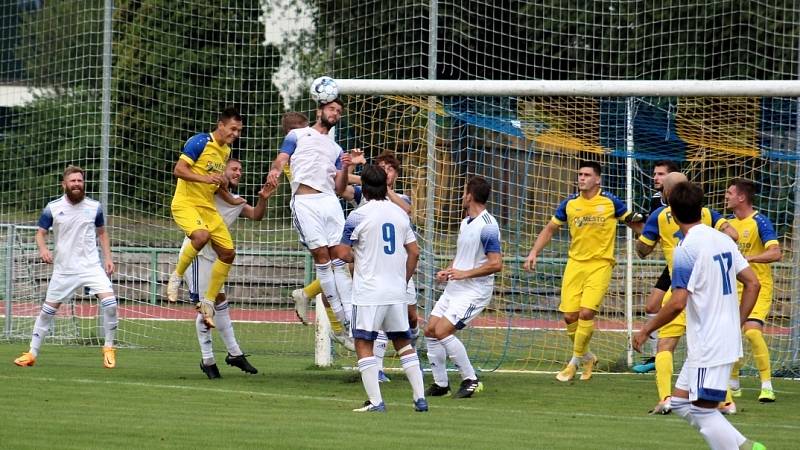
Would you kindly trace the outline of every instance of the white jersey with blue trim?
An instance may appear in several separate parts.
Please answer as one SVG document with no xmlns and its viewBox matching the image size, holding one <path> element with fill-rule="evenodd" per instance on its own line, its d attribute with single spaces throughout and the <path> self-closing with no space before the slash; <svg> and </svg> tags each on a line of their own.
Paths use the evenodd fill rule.
<svg viewBox="0 0 800 450">
<path fill-rule="evenodd" d="M 221 216 L 225 224 L 229 229 L 240 215 L 246 204 L 232 205 L 215 194 L 214 199 L 215 206 L 217 211 Z M 216 260 L 218 256 L 210 243 L 204 246 L 198 254 L 198 256 L 211 261 Z M 182 245 L 183 249 L 191 241 L 187 236 Z M 235 194 L 231 194 L 233 198 L 239 198 L 240 196 Z"/>
<path fill-rule="evenodd" d="M 54 272 L 63 273 L 82 273 L 87 269 L 99 266 L 101 262 L 97 242 L 96 228 L 105 226 L 103 212 L 100 202 L 87 197 L 77 204 L 72 204 L 65 195 L 50 202 L 43 210 L 38 223 L 39 228 L 48 230 L 52 227 L 54 238 Z"/>
<path fill-rule="evenodd" d="M 343 150 L 333 139 L 330 135 L 321 133 L 312 127 L 291 130 L 284 140 L 280 150 L 290 156 L 290 166 L 292 174 L 291 187 L 293 195 L 302 183 L 322 193 L 335 194 L 335 177 L 337 170 L 342 169 L 340 158 Z"/>
<path fill-rule="evenodd" d="M 417 241 L 408 216 L 399 206 L 388 200 L 371 200 L 351 213 L 346 221 L 342 240 L 343 244 L 352 246 L 354 255 L 354 267 L 352 297 L 353 305 L 382 305 L 407 303 L 406 261 L 408 256 L 404 245 Z"/>
<path fill-rule="evenodd" d="M 739 251 L 736 243 L 726 235 L 704 224 L 699 224 L 690 228 L 687 234 L 674 251 L 673 262 L 672 289 L 687 289 L 689 293 L 686 309 L 687 333 L 687 353 L 686 364 L 690 367 L 711 367 L 735 362 L 743 355 L 742 351 L 739 308 L 736 280 L 737 274 L 748 267 L 748 263 Z"/>
<path fill-rule="evenodd" d="M 460 270 L 470 270 L 481 266 L 488 261 L 487 253 L 501 253 L 501 249 L 499 227 L 495 219 L 488 211 L 484 211 L 474 218 L 466 217 L 461 224 L 457 244 L 456 254 L 453 263 L 453 268 Z M 445 294 L 456 298 L 461 294 L 472 296 L 478 296 L 487 297 L 492 295 L 494 284 L 494 273 L 487 276 L 448 281 L 445 290 Z"/>
</svg>

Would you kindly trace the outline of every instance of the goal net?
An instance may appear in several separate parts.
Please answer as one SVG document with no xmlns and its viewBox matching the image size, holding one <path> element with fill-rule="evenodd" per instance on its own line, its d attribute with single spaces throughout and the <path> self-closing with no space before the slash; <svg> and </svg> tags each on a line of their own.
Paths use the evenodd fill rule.
<svg viewBox="0 0 800 450">
<path fill-rule="evenodd" d="M 210 132 L 222 107 L 236 104 L 245 116 L 245 131 L 233 150 L 244 166 L 238 192 L 252 204 L 283 138 L 279 120 L 288 109 L 314 116 L 306 91 L 311 79 L 324 74 L 337 79 L 618 81 L 681 80 L 794 80 L 798 78 L 797 11 L 792 2 L 644 2 L 631 0 L 552 5 L 506 2 L 407 0 L 390 4 L 373 0 L 355 3 L 290 0 L 191 0 L 17 1 L 0 8 L 0 181 L 4 338 L 25 345 L 52 269 L 40 262 L 33 238 L 38 215 L 47 202 L 61 195 L 60 176 L 67 163 L 87 168 L 87 195 L 103 201 L 117 269 L 112 279 L 120 302 L 119 344 L 130 347 L 196 350 L 191 304 L 167 304 L 163 289 L 183 238 L 168 209 L 175 184 L 172 171 L 184 142 L 195 133 Z M 521 261 L 561 200 L 574 190 L 576 165 L 579 159 L 595 159 L 604 166 L 603 186 L 641 211 L 648 209 L 655 160 L 677 160 L 690 179 L 703 184 L 709 206 L 726 213 L 723 192 L 732 177 L 749 177 L 760 186 L 756 207 L 775 223 L 785 257 L 773 266 L 776 293 L 766 333 L 775 368 L 797 366 L 800 324 L 795 267 L 800 267 L 795 234 L 798 151 L 798 99 L 780 93 L 734 97 L 691 96 L 523 95 L 498 92 L 488 95 L 469 89 L 432 98 L 400 92 L 345 93 L 346 115 L 335 134 L 344 149 L 363 148 L 370 159 L 385 150 L 395 151 L 404 161 L 400 189 L 411 196 L 424 257 L 418 273 L 420 315 L 425 318 L 441 290 L 430 275 L 453 257 L 463 185 L 468 175 L 485 175 L 495 188 L 488 207 L 501 223 L 505 264 L 490 307 L 472 327 L 460 333 L 476 365 L 483 369 L 554 370 L 569 357 L 569 346 L 557 308 L 567 242 L 563 232 L 548 247 L 535 274 L 521 271 Z M 242 349 L 256 354 L 312 356 L 314 352 L 314 327 L 301 325 L 294 315 L 291 293 L 313 279 L 313 263 L 292 229 L 286 182 L 268 202 L 267 215 L 259 223 L 240 218 L 232 229 L 238 255 L 226 288 Z M 628 333 L 641 323 L 643 299 L 664 266 L 658 253 L 643 260 L 630 256 L 625 230 L 620 227 L 616 248 L 617 264 L 592 343 L 604 370 L 624 370 L 629 358 Z M 62 308 L 53 342 L 96 344 L 98 326 L 96 301 L 78 292 L 73 303 Z M 343 364 L 351 364 L 353 356 L 341 350 Z"/>
</svg>

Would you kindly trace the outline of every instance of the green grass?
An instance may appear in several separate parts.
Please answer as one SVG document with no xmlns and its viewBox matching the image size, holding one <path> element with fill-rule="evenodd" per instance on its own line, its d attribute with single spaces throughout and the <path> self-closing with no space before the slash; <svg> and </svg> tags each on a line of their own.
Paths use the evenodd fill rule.
<svg viewBox="0 0 800 450">
<path fill-rule="evenodd" d="M 312 368 L 311 358 L 255 355 L 250 360 L 261 371 L 253 377 L 222 364 L 223 380 L 208 380 L 197 367 L 199 357 L 196 351 L 119 350 L 116 370 L 103 369 L 98 347 L 45 346 L 35 367 L 19 368 L 10 363 L 26 345 L 4 343 L 0 345 L 0 398 L 4 412 L 0 435 L 3 448 L 306 448 L 357 447 L 363 438 L 373 448 L 648 448 L 677 449 L 706 447 L 699 434 L 677 416 L 649 417 L 644 412 L 655 403 L 653 375 L 597 375 L 591 382 L 557 383 L 551 374 L 483 373 L 486 390 L 472 399 L 431 398 L 429 414 L 413 413 L 409 386 L 400 372 L 393 372 L 393 382 L 381 386 L 389 414 L 356 415 L 350 411 L 366 398 L 356 371 Z M 797 417 L 800 383 L 775 379 L 778 401 L 768 405 L 757 404 L 756 379 L 744 378 L 745 396 L 737 403 L 741 412 L 731 420 L 747 436 L 763 442 L 770 448 L 795 448 L 800 432 Z"/>
</svg>

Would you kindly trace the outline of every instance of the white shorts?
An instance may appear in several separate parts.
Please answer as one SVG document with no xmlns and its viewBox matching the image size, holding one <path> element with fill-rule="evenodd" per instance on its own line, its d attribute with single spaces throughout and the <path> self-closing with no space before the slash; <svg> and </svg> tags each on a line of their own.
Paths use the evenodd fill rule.
<svg viewBox="0 0 800 450">
<path fill-rule="evenodd" d="M 407 298 L 406 305 L 417 305 L 417 294 L 415 285 L 413 277 L 409 280 L 407 287 L 406 294 Z"/>
<path fill-rule="evenodd" d="M 45 300 L 52 303 L 60 303 L 70 298 L 77 288 L 88 287 L 90 295 L 94 295 L 106 293 L 113 293 L 112 284 L 109 278 L 102 267 L 98 264 L 96 267 L 88 269 L 82 273 L 72 273 L 68 274 L 56 272 L 53 273 L 48 286 Z"/>
<path fill-rule="evenodd" d="M 335 195 L 321 193 L 317 194 L 293 195 L 291 202 L 293 224 L 300 238 L 300 242 L 311 250 L 322 247 L 330 247 L 341 244 L 345 221 L 343 212 L 338 199 Z"/>
<path fill-rule="evenodd" d="M 436 303 L 431 313 L 432 316 L 443 317 L 453 324 L 457 330 L 465 328 L 467 324 L 480 314 L 483 310 L 488 302 L 486 298 L 480 297 L 469 298 L 469 297 L 450 298 L 447 294 L 443 294 Z"/>
<path fill-rule="evenodd" d="M 201 296 L 204 296 L 207 290 L 214 261 L 200 256 L 197 256 L 184 274 L 184 280 L 186 283 L 189 294 L 190 300 L 194 303 L 199 301 Z M 224 293 L 224 285 L 220 288 L 219 293 Z"/>
<path fill-rule="evenodd" d="M 400 338 L 410 339 L 407 306 L 404 302 L 395 304 L 383 305 L 353 305 L 351 321 L 351 328 L 352 336 L 355 338 L 373 341 L 377 338 L 378 331 L 384 331 L 390 340 Z"/>
<path fill-rule="evenodd" d="M 677 389 L 689 391 L 689 401 L 704 400 L 721 402 L 725 400 L 727 390 L 733 363 L 709 367 L 702 368 L 694 367 L 690 367 L 684 364 L 681 370 L 675 385 Z"/>
</svg>

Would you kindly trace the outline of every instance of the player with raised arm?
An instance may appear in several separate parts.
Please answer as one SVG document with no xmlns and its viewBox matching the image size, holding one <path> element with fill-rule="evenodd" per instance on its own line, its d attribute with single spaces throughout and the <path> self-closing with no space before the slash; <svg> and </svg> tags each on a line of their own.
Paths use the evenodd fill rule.
<svg viewBox="0 0 800 450">
<path fill-rule="evenodd" d="M 741 327 L 753 308 L 760 288 L 757 277 L 730 237 L 702 223 L 703 190 L 697 185 L 685 181 L 675 185 L 668 193 L 672 219 L 677 222 L 683 237 L 672 255 L 672 297 L 650 321 L 634 336 L 633 347 L 639 351 L 651 332 L 674 320 L 682 311 L 686 312 L 687 356 L 672 393 L 672 410 L 697 429 L 712 449 L 764 449 L 763 445 L 747 439 L 723 417 L 717 407 L 724 398 L 732 366 L 742 356 Z M 735 284 L 737 280 L 744 284 L 740 304 L 737 299 Z"/>
<path fill-rule="evenodd" d="M 651 198 L 650 213 L 652 215 L 660 208 L 666 205 L 665 198 L 663 194 L 663 180 L 669 173 L 678 172 L 679 170 L 677 163 L 667 160 L 659 160 L 654 163 L 653 174 L 653 182 L 655 191 Z M 645 312 L 648 319 L 654 317 L 660 308 L 665 294 L 669 289 L 671 280 L 669 274 L 669 268 L 665 266 L 662 272 L 648 296 L 645 303 Z M 650 337 L 648 343 L 651 348 L 648 357 L 644 359 L 641 363 L 633 366 L 632 371 L 639 373 L 646 373 L 655 370 L 655 357 L 657 353 L 657 346 L 658 332 L 656 331 Z"/>
<path fill-rule="evenodd" d="M 464 328 L 486 308 L 492 299 L 494 287 L 494 274 L 501 271 L 503 266 L 499 227 L 494 217 L 485 208 L 492 189 L 485 177 L 473 176 L 467 181 L 461 203 L 466 214 L 460 225 L 455 257 L 448 268 L 436 272 L 436 281 L 447 283 L 444 291 L 435 304 L 424 332 L 427 346 L 427 353 L 434 381 L 427 389 L 426 396 L 442 396 L 450 391 L 446 362 L 448 356 L 458 369 L 462 380 L 458 391 L 452 394 L 452 398 L 467 398 L 483 389 L 483 384 L 479 380 L 470 361 L 464 344 L 454 334 Z"/>
<path fill-rule="evenodd" d="M 249 205 L 245 199 L 222 188 L 215 195 L 215 205 L 225 224 L 229 229 L 240 216 L 259 222 L 264 216 L 268 199 L 274 191 L 275 187 L 264 185 L 258 193 L 258 200 L 255 206 Z M 216 327 L 227 349 L 226 363 L 248 373 L 254 374 L 258 372 L 249 362 L 240 348 L 236 339 L 230 315 L 228 299 L 222 286 L 215 299 L 215 319 Z M 186 272 L 184 277 L 188 288 L 191 302 L 198 303 L 200 293 L 206 291 L 214 261 L 217 257 L 212 248 L 206 246 L 199 253 Z M 221 378 L 213 353 L 211 329 L 205 324 L 202 314 L 198 313 L 196 320 L 196 329 L 202 357 L 200 368 L 210 379 Z M 235 158 L 230 158 L 226 164 L 225 175 L 229 187 L 234 189 L 238 186 L 242 173 L 242 162 Z M 183 241 L 182 252 L 192 243 L 188 237 Z"/>
<path fill-rule="evenodd" d="M 658 395 L 658 404 L 650 410 L 650 414 L 669 414 L 671 409 L 670 397 L 673 369 L 673 357 L 675 349 L 681 337 L 685 334 L 686 326 L 685 314 L 680 314 L 675 319 L 658 330 L 657 352 L 655 361 L 656 371 L 656 384 Z M 683 236 L 678 225 L 674 220 L 671 208 L 667 205 L 659 208 L 648 218 L 641 235 L 636 242 L 635 247 L 639 257 L 644 258 L 654 250 L 656 244 L 660 243 L 670 273 L 672 272 L 673 252 L 679 241 Z M 739 237 L 736 232 L 718 212 L 704 207 L 701 211 L 701 220 L 705 225 L 713 227 L 725 233 L 735 240 Z M 672 172 L 662 179 L 665 200 L 674 186 L 681 182 L 687 181 L 686 176 L 679 172 Z M 663 299 L 663 303 L 668 302 L 671 295 L 669 288 Z M 660 310 L 660 304 L 656 311 Z"/>
<path fill-rule="evenodd" d="M 222 111 L 213 132 L 197 134 L 187 141 L 173 171 L 178 180 L 171 207 L 173 217 L 175 221 L 191 242 L 180 254 L 175 271 L 170 275 L 167 290 L 168 301 L 177 302 L 179 286 L 188 267 L 202 249 L 210 242 L 217 256 L 212 266 L 207 290 L 196 305 L 207 327 L 214 328 L 215 298 L 226 280 L 235 256 L 234 244 L 229 231 L 215 205 L 214 196 L 219 187 L 228 185 L 224 175 L 225 167 L 231 151 L 230 145 L 238 139 L 242 130 L 242 117 L 235 108 L 229 107 Z"/>
<path fill-rule="evenodd" d="M 428 405 L 424 395 L 423 377 L 419 367 L 418 355 L 411 344 L 408 322 L 406 293 L 408 282 L 415 271 L 419 255 L 419 249 L 407 213 L 387 197 L 386 173 L 379 166 L 366 166 L 361 175 L 364 197 L 368 201 L 348 216 L 341 243 L 352 247 L 352 253 L 345 254 L 345 261 L 354 261 L 353 290 L 353 305 L 351 325 L 363 384 L 369 399 L 357 412 L 386 412 L 379 385 L 377 363 L 373 353 L 373 347 L 379 331 L 384 331 L 393 344 L 400 357 L 401 364 L 411 385 L 414 409 L 421 412 L 428 411 Z"/>
<path fill-rule="evenodd" d="M 117 302 L 109 277 L 114 271 L 109 237 L 106 231 L 102 206 L 99 202 L 85 196 L 85 174 L 84 169 L 71 165 L 64 170 L 62 181 L 63 196 L 48 203 L 38 220 L 38 229 L 35 237 L 40 257 L 44 262 L 54 266 L 43 305 L 34 325 L 29 350 L 14 360 L 17 366 L 33 366 L 37 360 L 41 345 L 52 325 L 55 316 L 62 302 L 71 298 L 76 288 L 87 287 L 90 294 L 96 295 L 102 309 L 105 340 L 102 350 L 104 367 L 113 369 L 116 365 L 116 354 L 114 343 L 118 323 Z M 47 248 L 46 237 L 51 227 L 54 235 L 54 254 Z M 102 256 L 102 262 L 98 251 L 98 240 Z"/>
<path fill-rule="evenodd" d="M 267 182 L 273 186 L 277 186 L 280 174 L 287 163 L 291 166 L 292 178 L 290 182 L 292 193 L 291 207 L 294 226 L 302 243 L 308 248 L 314 260 L 317 274 L 324 295 L 323 302 L 332 308 L 337 320 L 348 329 L 349 323 L 352 282 L 348 267 L 341 257 L 348 249 L 340 243 L 344 224 L 344 216 L 337 197 L 347 188 L 347 169 L 352 159 L 328 134 L 342 116 L 343 104 L 337 99 L 328 103 L 318 105 L 316 122 L 313 126 L 291 130 L 286 137 L 267 177 Z M 336 339 L 343 343 L 347 335 L 338 335 Z"/>
<path fill-rule="evenodd" d="M 772 223 L 766 216 L 754 209 L 753 204 L 757 186 L 752 181 L 743 179 L 735 179 L 730 183 L 725 195 L 727 208 L 734 214 L 728 218 L 730 224 L 739 234 L 738 244 L 740 252 L 750 264 L 761 285 L 761 289 L 754 307 L 743 326 L 743 331 L 752 348 L 753 358 L 758 369 L 761 383 L 761 390 L 758 398 L 759 402 L 775 402 L 775 395 L 771 381 L 771 370 L 769 350 L 763 336 L 763 328 L 771 307 L 774 282 L 769 263 L 780 261 L 782 257 L 781 249 Z M 741 390 L 739 384 L 739 372 L 741 360 L 734 364 L 730 382 L 731 393 L 733 397 L 741 397 Z M 738 290 L 741 296 L 742 287 L 739 283 Z"/>
<path fill-rule="evenodd" d="M 594 330 L 594 318 L 599 310 L 611 280 L 612 271 L 615 264 L 614 251 L 618 221 L 622 221 L 637 232 L 641 229 L 641 222 L 644 218 L 641 214 L 629 212 L 625 204 L 614 195 L 601 189 L 601 165 L 593 161 L 581 161 L 578 170 L 578 192 L 561 202 L 550 221 L 539 234 L 523 266 L 526 271 L 534 271 L 538 257 L 558 229 L 564 224 L 568 224 L 570 239 L 567 264 L 563 274 L 559 310 L 563 313 L 567 334 L 573 345 L 573 353 L 565 368 L 556 375 L 557 380 L 564 382 L 572 380 L 576 373 L 578 366 L 582 366 L 581 380 L 590 380 L 597 357 L 588 349 Z"/>
</svg>

